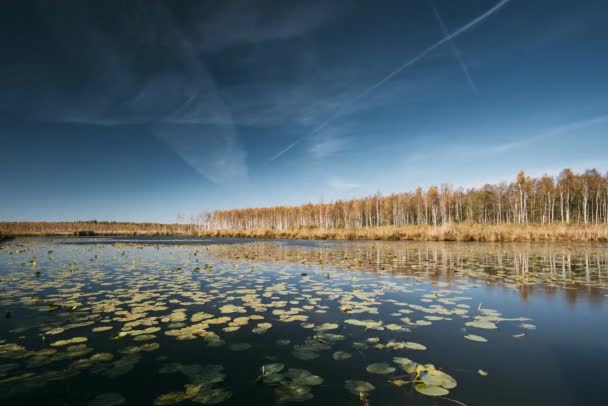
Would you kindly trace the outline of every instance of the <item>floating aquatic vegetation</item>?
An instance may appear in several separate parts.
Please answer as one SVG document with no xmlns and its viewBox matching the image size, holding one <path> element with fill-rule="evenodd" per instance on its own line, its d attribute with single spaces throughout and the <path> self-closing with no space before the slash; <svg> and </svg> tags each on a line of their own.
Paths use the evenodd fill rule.
<svg viewBox="0 0 608 406">
<path fill-rule="evenodd" d="M 245 308 L 241 306 L 237 306 L 229 304 L 229 305 L 220 306 L 219 311 L 222 313 L 245 313 L 247 312 Z"/>
<path fill-rule="evenodd" d="M 415 373 L 418 366 L 419 365 L 415 362 L 407 358 L 401 357 L 394 357 L 392 361 L 396 364 L 406 372 L 410 374 L 411 374 Z"/>
<path fill-rule="evenodd" d="M 253 330 L 252 328 L 252 332 L 258 334 L 263 334 L 267 332 L 271 327 L 272 329 L 272 324 L 268 323 L 259 323 Z"/>
<path fill-rule="evenodd" d="M 358 396 L 362 394 L 366 394 L 374 390 L 375 386 L 368 382 L 360 380 L 347 380 L 344 385 L 345 389 Z"/>
<path fill-rule="evenodd" d="M 282 363 L 275 363 L 271 364 L 266 364 L 261 367 L 261 376 L 263 377 L 267 375 L 277 374 L 278 373 L 282 371 L 285 367 L 286 366 Z"/>
<path fill-rule="evenodd" d="M 98 332 L 102 332 L 111 330 L 114 328 L 111 326 L 99 326 L 101 327 L 96 327 L 91 330 L 91 331 L 96 333 Z"/>
<path fill-rule="evenodd" d="M 332 358 L 335 360 L 340 361 L 349 359 L 353 356 L 349 353 L 344 351 L 337 351 L 332 354 Z"/>
<path fill-rule="evenodd" d="M 463 337 L 467 339 L 468 340 L 478 342 L 487 342 L 489 341 L 485 338 L 481 336 L 472 334 L 468 334 Z"/>
<path fill-rule="evenodd" d="M 467 322 L 466 321 L 465 326 L 470 327 L 472 327 L 482 329 L 496 329 L 498 328 L 495 323 L 494 323 L 490 321 L 481 319 L 478 319 L 473 321 Z"/>
<path fill-rule="evenodd" d="M 215 315 L 204 312 L 198 312 L 192 315 L 190 320 L 195 323 L 197 323 L 206 319 L 213 318 L 214 316 Z"/>
<path fill-rule="evenodd" d="M 140 354 L 134 353 L 125 355 L 117 360 L 113 361 L 110 366 L 102 366 L 99 370 L 103 375 L 112 378 L 116 378 L 124 375 L 130 372 L 134 369 L 136 365 L 142 358 Z"/>
<path fill-rule="evenodd" d="M 323 379 L 319 376 L 315 375 L 304 369 L 291 368 L 287 371 L 285 375 L 294 383 L 298 385 L 310 386 L 314 386 L 319 385 L 323 383 Z"/>
<path fill-rule="evenodd" d="M 345 323 L 357 326 L 365 327 L 367 329 L 377 330 L 381 331 L 384 330 L 383 323 L 382 321 L 370 320 L 369 320 L 348 319 L 343 322 Z"/>
<path fill-rule="evenodd" d="M 52 343 L 49 345 L 56 347 L 60 346 L 64 346 L 72 344 L 82 343 L 88 341 L 88 338 L 84 337 L 73 337 L 73 338 L 65 340 L 59 340 Z"/>
<path fill-rule="evenodd" d="M 422 383 L 414 385 L 415 390 L 420 393 L 427 396 L 434 396 L 432 397 L 443 396 L 449 394 L 449 390 L 446 389 L 439 386 L 425 385 L 427 384 Z"/>
<path fill-rule="evenodd" d="M 320 325 L 315 327 L 314 326 L 314 331 L 320 332 L 325 331 L 334 330 L 338 328 L 339 326 L 338 324 L 334 323 L 324 323 Z"/>
<path fill-rule="evenodd" d="M 232 396 L 232 392 L 224 388 L 202 388 L 195 396 L 190 399 L 194 402 L 204 404 L 215 404 L 223 402 L 231 398 Z"/>
<path fill-rule="evenodd" d="M 171 363 L 163 366 L 159 372 L 162 374 L 175 373 L 179 372 L 185 375 L 190 379 L 191 383 L 184 386 L 184 390 L 180 392 L 173 392 L 161 395 L 157 397 L 154 403 L 156 405 L 165 405 L 177 403 L 185 400 L 189 400 L 203 404 L 214 404 L 219 403 L 231 398 L 232 394 L 228 389 L 215 387 L 215 385 L 224 381 L 226 376 L 223 372 L 223 366 L 211 364 L 205 366 L 195 365 L 185 365 L 177 363 Z"/>
<path fill-rule="evenodd" d="M 304 385 L 300 385 L 288 382 L 285 382 L 278 386 L 274 391 L 276 398 L 279 403 L 284 402 L 292 401 L 293 402 L 311 400 L 313 397 L 312 391 L 310 387 Z"/>
<path fill-rule="evenodd" d="M 395 371 L 395 368 L 386 363 L 375 363 L 367 366 L 366 369 L 369 373 L 376 374 L 389 374 Z"/>
<path fill-rule="evenodd" d="M 446 389 L 452 389 L 456 387 L 457 383 L 455 379 L 449 375 L 442 371 L 438 370 L 431 364 L 427 364 L 422 368 L 418 371 L 418 379 L 424 384 L 428 386 L 438 386 L 442 387 Z"/>
<path fill-rule="evenodd" d="M 20 326 L 0 337 L 0 380 L 23 376 L 15 381 L 36 385 L 56 379 L 69 379 L 70 374 L 101 374 L 103 378 L 125 376 L 121 381 L 131 382 L 155 356 L 151 352 L 190 357 L 220 354 L 228 360 L 257 359 L 268 369 L 261 372 L 261 382 L 272 387 L 280 400 L 310 400 L 323 376 L 329 380 L 324 386 L 331 390 L 332 382 L 319 366 L 342 366 L 384 376 L 367 376 L 376 380 L 386 379 L 396 386 L 412 385 L 411 389 L 428 396 L 449 392 L 456 381 L 445 377 L 446 373 L 403 357 L 395 357 L 392 364 L 372 363 L 380 351 L 385 356 L 414 354 L 412 350 L 426 350 L 424 330 L 434 331 L 437 325 L 454 326 L 448 337 L 482 342 L 486 339 L 473 333 L 485 328 L 493 342 L 498 335 L 521 337 L 534 327 L 522 318 L 503 316 L 499 310 L 472 305 L 474 288 L 497 282 L 507 287 L 532 286 L 503 274 L 486 272 L 466 255 L 443 262 L 423 254 L 408 252 L 390 257 L 379 256 L 371 250 L 334 256 L 335 248 L 311 249 L 288 246 L 269 248 L 262 244 L 241 244 L 233 247 L 223 246 L 199 248 L 156 248 L 97 246 L 87 248 L 85 258 L 68 267 L 64 247 L 56 248 L 56 261 L 52 264 L 38 251 L 37 266 L 43 277 L 33 278 L 31 269 L 23 276 L 12 272 L 0 285 L 0 299 L 22 320 L 23 308 L 30 309 L 45 319 L 37 324 Z M 184 401 L 210 404 L 230 399 L 230 389 L 209 385 L 200 366 L 188 365 L 176 369 L 188 377 L 190 383 L 182 382 L 157 398 L 158 405 Z M 362 272 L 371 258 L 380 262 L 371 264 L 378 277 Z M 269 367 L 280 361 L 309 369 Z M 348 390 L 364 400 L 372 390 Z M 39 378 L 39 367 L 54 368 L 54 372 Z M 70 342 L 72 335 L 88 337 L 89 342 Z M 352 264 L 356 275 L 339 272 Z M 256 351 L 238 354 L 228 351 L 247 351 L 254 342 Z M 436 349 L 431 347 L 424 356 L 432 359 Z M 194 269 L 205 270 L 212 267 L 214 272 L 185 272 Z M 444 339 L 438 336 L 432 347 L 439 347 Z M 296 266 L 289 261 L 296 255 L 301 255 Z M 303 261 L 307 277 L 300 277 Z M 252 266 L 253 261 L 268 260 L 263 264 Z M 476 351 L 485 351 L 488 346 L 479 346 Z M 394 271 L 405 268 L 407 275 Z M 82 248 L 73 247 L 74 252 L 83 252 Z M 32 369 L 34 377 L 26 375 Z"/>
</svg>

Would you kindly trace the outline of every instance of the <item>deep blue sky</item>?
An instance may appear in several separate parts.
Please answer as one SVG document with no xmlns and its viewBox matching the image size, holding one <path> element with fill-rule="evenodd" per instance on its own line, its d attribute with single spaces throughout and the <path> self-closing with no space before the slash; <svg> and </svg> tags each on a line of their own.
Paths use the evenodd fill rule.
<svg viewBox="0 0 608 406">
<path fill-rule="evenodd" d="M 298 203 L 408 190 L 445 182 L 466 187 L 512 179 L 520 168 L 533 175 L 556 174 L 561 168 L 608 170 L 608 3 L 604 0 L 516 0 L 278 1 L 149 2 L 143 1 L 76 1 L 4 2 L 0 7 L 0 164 L 0 221 L 96 219 L 173 222 L 177 215 L 209 209 Z"/>
</svg>

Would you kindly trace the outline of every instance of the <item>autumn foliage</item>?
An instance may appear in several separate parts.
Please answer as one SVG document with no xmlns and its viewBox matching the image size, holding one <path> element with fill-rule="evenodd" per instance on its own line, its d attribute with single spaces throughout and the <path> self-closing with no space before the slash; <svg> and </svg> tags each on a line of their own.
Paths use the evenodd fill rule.
<svg viewBox="0 0 608 406">
<path fill-rule="evenodd" d="M 179 235 L 256 238 L 343 239 L 489 241 L 608 241 L 608 177 L 593 169 L 577 174 L 566 168 L 556 177 L 546 175 L 539 178 L 531 178 L 521 171 L 511 183 L 503 183 L 468 189 L 455 188 L 448 185 L 432 186 L 425 190 L 418 188 L 414 191 L 383 196 L 378 194 L 358 199 L 293 206 L 220 210 L 191 215 L 187 221 L 182 219 L 176 224 L 95 222 L 46 223 L 42 222 L 0 223 L 0 234 L 11 235 Z"/>
</svg>

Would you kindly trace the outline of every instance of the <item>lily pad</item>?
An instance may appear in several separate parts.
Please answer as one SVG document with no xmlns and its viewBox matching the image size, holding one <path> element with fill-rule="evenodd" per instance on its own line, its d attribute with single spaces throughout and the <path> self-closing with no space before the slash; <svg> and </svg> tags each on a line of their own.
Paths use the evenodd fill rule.
<svg viewBox="0 0 608 406">
<path fill-rule="evenodd" d="M 470 341 L 481 342 L 487 342 L 489 341 L 485 338 L 484 337 L 472 334 L 467 334 L 469 335 L 465 335 L 464 338 L 470 340 Z"/>
<path fill-rule="evenodd" d="M 427 384 L 420 383 L 422 384 L 418 384 L 414 387 L 416 391 L 424 395 L 429 396 L 435 397 L 448 395 L 450 391 L 439 386 L 425 385 Z"/>
<path fill-rule="evenodd" d="M 360 380 L 346 380 L 344 385 L 345 389 L 358 396 L 372 391 L 375 389 L 375 386 L 368 382 Z"/>
<path fill-rule="evenodd" d="M 292 368 L 287 371 L 286 376 L 290 378 L 292 382 L 299 385 L 312 386 L 319 385 L 323 383 L 323 378 L 319 376 L 315 375 L 304 369 L 300 369 Z"/>
<path fill-rule="evenodd" d="M 389 374 L 395 371 L 395 368 L 390 365 L 386 363 L 375 363 L 367 366 L 366 370 L 370 373 L 383 375 L 384 374 Z"/>
<path fill-rule="evenodd" d="M 349 353 L 344 351 L 337 351 L 332 354 L 332 358 L 335 360 L 340 361 L 349 359 L 353 356 Z"/>
<path fill-rule="evenodd" d="M 304 401 L 309 400 L 313 398 L 310 387 L 304 385 L 300 385 L 293 383 L 286 382 L 282 384 L 275 389 L 275 394 L 279 403 L 289 401 Z"/>
<path fill-rule="evenodd" d="M 282 363 L 274 363 L 272 364 L 268 364 L 264 365 L 261 367 L 261 371 L 263 375 L 272 374 L 280 372 L 284 369 L 285 365 Z"/>
</svg>

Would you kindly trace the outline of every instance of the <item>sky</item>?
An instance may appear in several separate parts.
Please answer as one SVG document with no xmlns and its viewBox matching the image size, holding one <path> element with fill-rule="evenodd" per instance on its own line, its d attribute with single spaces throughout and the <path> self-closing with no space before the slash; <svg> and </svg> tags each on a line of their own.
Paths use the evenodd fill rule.
<svg viewBox="0 0 608 406">
<path fill-rule="evenodd" d="M 0 9 L 0 221 L 109 220 L 175 222 L 177 217 L 214 209 L 298 204 L 404 191 L 445 183 L 468 187 L 511 180 L 521 168 L 531 175 L 556 174 L 563 168 L 608 170 L 608 3 L 603 0 L 439 0 L 179 1 L 25 1 L 2 3 Z"/>
</svg>

